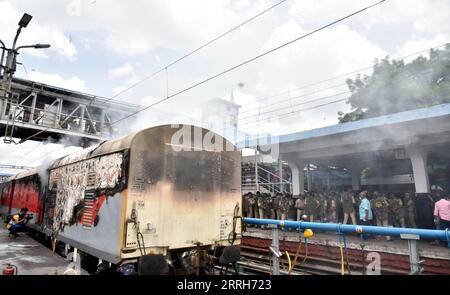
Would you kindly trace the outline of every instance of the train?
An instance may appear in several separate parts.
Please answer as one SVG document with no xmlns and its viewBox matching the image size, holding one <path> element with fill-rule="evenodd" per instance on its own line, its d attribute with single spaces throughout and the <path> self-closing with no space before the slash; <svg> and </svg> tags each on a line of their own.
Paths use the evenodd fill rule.
<svg viewBox="0 0 450 295">
<path fill-rule="evenodd" d="M 217 253 L 222 253 L 226 247 L 237 247 L 240 243 L 242 226 L 241 155 L 228 140 L 209 130 L 191 125 L 161 125 L 136 132 L 121 138 L 106 141 L 10 177 L 0 185 L 0 214 L 6 215 L 27 207 L 34 218 L 29 221 L 28 227 L 56 242 L 69 246 L 118 270 L 127 265 L 137 269 L 140 257 L 144 255 L 161 255 L 174 272 L 189 274 L 212 261 L 217 261 Z M 198 256 L 206 261 L 199 264 Z"/>
</svg>

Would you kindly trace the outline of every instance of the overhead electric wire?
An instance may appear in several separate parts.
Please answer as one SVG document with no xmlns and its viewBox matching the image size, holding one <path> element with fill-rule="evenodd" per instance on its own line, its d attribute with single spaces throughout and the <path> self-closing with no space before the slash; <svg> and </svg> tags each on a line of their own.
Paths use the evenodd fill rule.
<svg viewBox="0 0 450 295">
<path fill-rule="evenodd" d="M 43 142 L 39 142 L 39 143 L 31 148 L 24 154 L 23 153 L 23 157 L 27 155 L 33 151 L 35 151 L 36 148 L 42 144 L 43 144 Z"/>
<path fill-rule="evenodd" d="M 280 111 L 287 109 L 292 109 L 295 107 L 306 104 L 319 101 L 333 97 L 340 95 L 349 94 L 352 92 L 350 91 L 344 91 L 346 92 L 342 92 L 325 96 L 316 98 L 306 101 L 302 101 L 302 102 L 287 106 L 272 110 L 266 111 L 261 113 L 250 115 L 239 119 L 241 120 L 239 121 L 243 120 L 245 121 L 246 119 L 258 116 L 275 112 Z"/>
<path fill-rule="evenodd" d="M 186 54 L 165 66 L 149 75 L 116 94 L 109 99 L 107 101 L 115 98 L 135 87 L 145 81 L 166 70 L 170 67 L 181 61 L 213 43 L 218 40 L 248 23 L 262 15 L 278 6 L 287 0 L 283 0 L 278 2 L 261 12 L 239 24 L 223 33 L 195 49 Z"/>
<path fill-rule="evenodd" d="M 251 102 L 246 103 L 239 105 L 242 107 L 260 102 L 261 101 L 268 100 L 292 92 L 306 88 L 318 85 L 340 78 L 356 73 L 367 70 L 373 69 L 373 65 L 365 67 L 359 69 L 348 72 L 319 81 L 304 85 L 280 92 L 280 93 L 261 98 Z M 400 60 L 426 52 L 427 52 L 431 49 L 438 49 L 445 46 L 450 43 L 445 43 L 440 45 L 429 48 L 413 53 L 404 56 L 393 58 L 393 60 Z"/>
<path fill-rule="evenodd" d="M 258 103 L 258 102 L 271 99 L 285 94 L 289 94 L 290 92 L 297 91 L 302 89 L 307 88 L 325 83 L 326 82 L 334 80 L 338 78 L 340 78 L 369 69 L 373 69 L 373 65 L 366 67 L 356 70 L 342 74 L 337 75 L 330 78 L 309 84 L 290 89 L 291 90 L 286 90 L 277 94 L 272 95 L 250 102 L 243 104 L 241 104 L 241 108 L 247 105 Z"/>
<path fill-rule="evenodd" d="M 296 114 L 302 111 L 311 110 L 311 109 L 315 109 L 333 104 L 345 101 L 347 100 L 347 98 L 343 98 L 341 99 L 340 99 L 329 102 L 323 104 L 310 107 L 302 109 L 300 109 L 286 113 L 271 117 L 265 118 L 259 121 L 252 124 L 249 124 L 252 122 L 250 122 L 238 127 L 250 128 L 256 126 L 257 126 L 262 122 L 266 121 L 270 121 L 270 120 L 278 117 L 278 119 L 283 119 Z M 280 116 L 282 115 L 287 115 L 285 116 Z"/>
<path fill-rule="evenodd" d="M 26 156 L 32 152 L 35 151 L 36 148 L 42 144 L 42 142 L 40 142 L 36 145 L 35 145 L 32 147 L 26 152 L 22 155 L 21 154 L 21 158 L 15 161 L 12 165 L 17 166 L 19 161 L 23 159 Z M 27 165 L 22 165 L 25 166 Z"/>
<path fill-rule="evenodd" d="M 286 99 L 274 102 L 274 103 L 269 104 L 253 108 L 247 110 L 239 113 L 240 115 L 246 113 L 254 111 L 260 111 L 262 107 L 263 108 L 267 108 L 271 106 L 286 102 L 292 102 L 292 100 L 296 100 L 296 99 L 305 97 L 309 96 L 328 90 L 344 86 L 348 86 L 347 85 L 346 83 L 342 83 L 337 85 L 332 86 L 322 89 L 312 92 L 295 96 L 289 97 Z"/>
<path fill-rule="evenodd" d="M 241 125 L 240 123 L 239 127 L 242 127 L 247 128 L 259 125 L 262 122 L 269 121 L 276 118 L 281 119 L 283 119 L 296 114 L 303 111 L 320 108 L 328 105 L 345 101 L 348 99 L 347 97 L 339 99 L 330 101 L 319 105 L 315 105 L 310 107 L 298 109 L 294 111 L 291 111 L 265 118 L 261 119 L 259 119 L 255 122 L 251 121 L 246 122 Z"/>
<path fill-rule="evenodd" d="M 236 69 L 256 60 L 261 58 L 269 54 L 285 47 L 291 44 L 329 27 L 344 20 L 362 12 L 382 3 L 387 0 L 383 0 L 368 6 L 364 7 L 364 8 L 347 15 L 332 22 L 312 31 L 294 39 L 276 47 L 262 53 L 256 56 L 229 68 L 219 73 L 214 75 L 194 84 L 175 93 L 159 100 L 147 106 L 142 109 L 115 121 L 110 124 L 111 125 L 117 124 L 117 123 L 129 118 L 150 108 L 161 103 L 181 94 L 201 85 L 216 78 Z"/>
<path fill-rule="evenodd" d="M 137 86 L 147 80 L 151 78 L 164 71 L 168 72 L 167 69 L 177 63 L 204 48 L 223 37 L 255 19 L 278 6 L 287 0 L 283 0 L 276 3 L 263 11 L 252 17 L 223 33 L 197 48 L 188 53 L 167 65 L 147 76 L 107 99 L 102 102 L 103 103 L 110 101 Z M 19 143 L 24 142 L 50 129 L 48 128 L 38 132 L 34 134 Z M 148 109 L 144 107 L 144 109 L 132 114 L 130 117 L 142 111 Z M 94 100 L 93 100 L 87 105 L 91 105 Z M 113 122 L 112 125 L 117 122 Z M 168 80 L 167 83 L 167 88 L 168 86 Z M 167 96 L 168 94 L 168 89 L 167 90 Z"/>
<path fill-rule="evenodd" d="M 299 112 L 303 111 L 317 108 L 331 104 L 341 102 L 346 100 L 349 98 L 344 98 L 328 102 L 324 104 L 319 105 L 302 109 L 294 110 L 273 116 L 260 119 L 258 118 L 256 124 L 251 124 L 252 121 L 246 122 L 243 124 L 239 126 L 247 128 L 252 127 L 261 123 L 265 121 L 269 121 L 275 118 L 282 119 L 292 116 Z M 338 93 L 333 95 L 322 97 L 317 98 L 307 101 L 293 105 L 290 105 L 276 109 L 264 112 L 264 113 L 255 114 L 242 118 L 245 120 L 252 117 L 259 117 L 261 115 L 281 111 L 287 109 L 292 109 L 296 106 L 313 102 L 340 95 L 349 94 L 353 92 L 348 91 L 346 92 Z M 410 76 L 409 79 L 414 79 L 416 76 Z M 240 123 L 242 122 L 240 119 Z"/>
<path fill-rule="evenodd" d="M 336 85 L 313 92 L 307 94 L 303 94 L 298 96 L 291 97 L 287 99 L 280 101 L 275 102 L 271 104 L 253 108 L 240 113 L 240 114 L 245 113 L 252 111 L 260 110 L 279 103 L 285 102 L 302 97 L 311 95 L 330 89 L 340 86 L 340 85 Z M 287 93 L 294 91 L 298 89 L 304 88 L 315 85 L 335 79 L 353 73 L 358 72 L 362 70 L 369 69 L 367 68 L 363 68 L 358 70 L 336 76 L 322 81 L 292 89 L 270 97 L 263 98 L 262 101 L 268 98 L 272 98 Z M 438 46 L 433 47 L 400 57 L 394 58 L 394 60 L 398 60 L 403 59 L 423 53 L 427 52 L 431 49 L 437 49 L 447 45 L 449 43 L 445 43 Z M 292 108 L 294 105 L 290 105 L 283 108 L 284 109 Z M 259 113 L 252 116 L 258 116 L 264 113 Z M 319 98 L 316 100 L 320 100 L 324 98 Z M 261 100 L 257 100 L 252 103 L 260 101 Z M 249 116 L 242 118 L 245 119 L 249 117 Z M 372 66 L 368 68 L 374 68 Z M 251 103 L 247 103 L 246 106 Z M 289 112 L 290 115 L 293 112 Z M 341 84 L 342 86 L 346 84 Z M 275 117 L 270 117 L 273 118 Z"/>
<path fill-rule="evenodd" d="M 53 150 L 48 153 L 46 153 L 47 158 L 49 155 L 53 155 L 55 152 L 65 148 L 67 147 L 63 145 L 63 146 L 57 148 Z M 38 160 L 32 160 L 28 161 L 26 165 L 30 165 L 35 162 L 39 161 L 41 159 L 36 159 Z"/>
</svg>

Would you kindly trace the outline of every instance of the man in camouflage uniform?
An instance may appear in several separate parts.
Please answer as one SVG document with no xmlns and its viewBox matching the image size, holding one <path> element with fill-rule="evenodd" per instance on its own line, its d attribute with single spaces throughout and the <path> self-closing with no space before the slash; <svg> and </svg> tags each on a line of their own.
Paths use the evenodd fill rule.
<svg viewBox="0 0 450 295">
<path fill-rule="evenodd" d="M 329 203 L 328 210 L 328 216 L 329 222 L 333 223 L 337 223 L 338 219 L 337 208 L 337 196 L 335 192 L 331 192 L 329 196 L 328 203 Z"/>
<path fill-rule="evenodd" d="M 390 205 L 387 199 L 385 194 L 381 194 L 375 193 L 374 196 L 373 205 L 373 209 L 375 213 L 377 225 L 380 226 L 388 227 L 389 225 L 389 211 Z M 390 236 L 386 236 L 386 240 L 391 240 Z"/>
<path fill-rule="evenodd" d="M 272 196 L 270 194 L 266 194 L 266 196 L 269 200 L 269 209 L 267 213 L 270 219 L 275 219 L 277 218 L 276 214 L 276 209 L 274 207 L 275 199 L 276 195 Z"/>
<path fill-rule="evenodd" d="M 243 206 L 242 212 L 244 217 L 249 217 L 249 194 L 251 193 L 246 193 L 248 194 L 243 195 L 242 204 L 242 208 Z"/>
<path fill-rule="evenodd" d="M 315 218 L 317 218 L 317 217 L 319 213 L 320 204 L 317 198 L 312 192 L 308 192 L 307 195 L 305 202 L 306 212 L 306 213 L 309 217 L 310 222 L 314 222 Z"/>
<path fill-rule="evenodd" d="M 262 198 L 263 197 L 259 191 L 257 191 L 255 197 L 255 218 L 261 218 L 259 214 L 259 211 L 258 200 Z"/>
<path fill-rule="evenodd" d="M 396 227 L 400 227 L 400 226 L 404 227 L 404 216 L 401 215 L 401 208 L 403 207 L 403 203 L 400 198 L 395 195 L 394 193 L 390 193 L 389 196 L 390 212 L 391 216 L 390 221 L 391 224 Z"/>
<path fill-rule="evenodd" d="M 324 194 L 326 193 L 320 193 L 319 196 L 320 209 L 319 207 L 320 215 L 320 221 L 323 222 L 328 222 L 328 200 L 326 195 Z"/>
<path fill-rule="evenodd" d="M 271 197 L 265 194 L 261 194 L 257 201 L 259 212 L 259 218 L 264 219 L 264 218 L 268 218 L 270 217 L 271 205 Z"/>
<path fill-rule="evenodd" d="M 399 196 L 398 199 L 400 201 L 399 218 L 400 223 L 401 227 L 405 228 L 406 227 L 406 223 L 408 211 L 405 199 L 403 194 L 403 196 Z"/>
<path fill-rule="evenodd" d="M 295 200 L 292 194 L 288 193 L 285 193 L 284 195 L 288 200 L 288 208 L 286 216 L 286 219 L 291 221 L 295 221 L 296 219 L 296 215 Z"/>
<path fill-rule="evenodd" d="M 276 216 L 275 218 L 277 219 L 281 219 L 281 211 L 279 207 L 282 197 L 283 197 L 281 193 L 277 193 L 273 200 L 272 205 L 272 207 L 275 212 Z"/>
<path fill-rule="evenodd" d="M 256 214 L 257 201 L 254 194 L 250 192 L 248 195 L 247 200 L 248 198 L 248 217 L 251 218 L 255 218 Z"/>
<path fill-rule="evenodd" d="M 279 199 L 279 206 L 280 218 L 278 219 L 285 220 L 289 218 L 287 218 L 288 216 L 289 210 L 292 204 L 292 198 L 287 196 L 286 194 Z"/>
<path fill-rule="evenodd" d="M 304 195 L 300 195 L 295 202 L 295 206 L 297 213 L 297 221 L 303 220 L 302 219 L 302 217 L 305 212 L 305 197 Z"/>
<path fill-rule="evenodd" d="M 416 214 L 416 210 L 415 203 L 413 199 L 409 193 L 406 193 L 405 196 L 405 201 L 407 209 L 407 214 L 408 226 L 412 228 L 416 228 L 416 224 L 415 220 Z"/>
<path fill-rule="evenodd" d="M 355 202 L 356 203 L 354 198 L 353 193 L 351 190 L 347 190 L 349 191 L 343 193 L 342 196 L 342 203 L 344 214 L 344 219 L 343 224 L 347 224 L 347 222 L 350 215 L 352 222 L 353 225 L 356 225 Z"/>
</svg>

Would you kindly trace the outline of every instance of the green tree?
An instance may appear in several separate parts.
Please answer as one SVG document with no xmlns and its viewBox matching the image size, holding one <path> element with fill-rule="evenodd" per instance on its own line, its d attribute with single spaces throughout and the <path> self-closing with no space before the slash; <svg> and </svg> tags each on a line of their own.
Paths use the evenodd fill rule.
<svg viewBox="0 0 450 295">
<path fill-rule="evenodd" d="M 346 82 L 351 93 L 347 103 L 351 105 L 350 113 L 338 112 L 340 123 L 352 121 L 420 108 L 446 103 L 450 103 L 450 44 L 447 44 L 443 50 L 431 49 L 428 58 L 421 56 L 406 64 L 401 60 L 391 60 L 387 57 L 379 61 L 375 61 L 372 75 L 358 75 L 353 79 L 347 79 Z"/>
</svg>

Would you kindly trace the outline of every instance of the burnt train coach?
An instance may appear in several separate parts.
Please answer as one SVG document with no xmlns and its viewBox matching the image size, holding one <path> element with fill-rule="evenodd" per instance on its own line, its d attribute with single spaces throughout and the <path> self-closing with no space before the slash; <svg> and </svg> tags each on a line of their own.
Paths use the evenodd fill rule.
<svg viewBox="0 0 450 295">
<path fill-rule="evenodd" d="M 116 265 L 135 260 L 144 254 L 160 254 L 170 260 L 194 251 L 211 250 L 240 242 L 241 224 L 241 162 L 240 153 L 232 148 L 232 144 L 220 136 L 202 128 L 186 125 L 176 128 L 170 125 L 164 125 L 143 130 L 119 139 L 104 142 L 54 161 L 43 173 L 28 171 L 11 178 L 2 187 L 1 210 L 5 211 L 29 206 L 37 217 L 31 225 L 37 230 L 92 256 Z M 21 188 L 20 196 L 14 193 L 16 186 Z"/>
<path fill-rule="evenodd" d="M 42 207 L 43 203 L 42 200 L 44 196 L 41 192 L 42 187 L 37 169 L 30 169 L 30 170 L 23 172 L 9 178 L 0 184 L 0 214 L 4 216 L 8 215 L 10 213 L 19 211 L 20 208 L 27 207 L 29 210 L 29 215 L 34 217 L 29 220 L 28 226 L 35 227 L 42 219 L 43 212 Z"/>
</svg>

